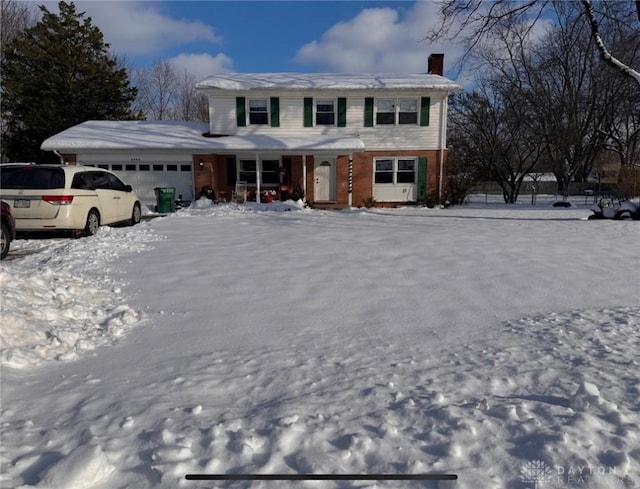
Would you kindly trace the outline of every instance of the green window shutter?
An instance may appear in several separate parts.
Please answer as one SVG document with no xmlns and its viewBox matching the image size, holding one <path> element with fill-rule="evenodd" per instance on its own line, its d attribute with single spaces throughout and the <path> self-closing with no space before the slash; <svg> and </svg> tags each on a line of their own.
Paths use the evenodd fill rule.
<svg viewBox="0 0 640 489">
<path fill-rule="evenodd" d="M 304 100 L 304 127 L 313 127 L 313 98 L 309 98 L 305 97 Z"/>
<path fill-rule="evenodd" d="M 246 127 L 246 104 L 245 97 L 236 97 L 236 107 L 237 127 Z"/>
<path fill-rule="evenodd" d="M 270 97 L 271 123 L 271 127 L 280 127 L 279 110 L 279 97 Z"/>
<path fill-rule="evenodd" d="M 342 97 L 337 99 L 337 127 L 346 127 L 346 113 L 347 109 L 346 98 Z"/>
<path fill-rule="evenodd" d="M 429 126 L 430 97 L 423 97 L 421 98 L 420 121 L 420 126 Z"/>
<path fill-rule="evenodd" d="M 426 200 L 427 194 L 427 183 L 428 179 L 427 166 L 427 158 L 421 156 L 418 160 L 418 176 L 417 180 L 418 184 L 418 201 L 422 201 Z"/>
<path fill-rule="evenodd" d="M 364 127 L 373 127 L 373 122 L 374 102 L 374 98 L 370 97 L 365 98 L 364 115 Z"/>
</svg>

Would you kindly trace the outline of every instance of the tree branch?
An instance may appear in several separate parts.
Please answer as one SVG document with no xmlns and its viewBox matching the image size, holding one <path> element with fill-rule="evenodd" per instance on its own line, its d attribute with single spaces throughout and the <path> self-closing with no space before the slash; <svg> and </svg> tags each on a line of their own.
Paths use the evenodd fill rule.
<svg viewBox="0 0 640 489">
<path fill-rule="evenodd" d="M 594 40 L 604 62 L 617 69 L 625 75 L 630 77 L 640 84 L 640 72 L 637 71 L 626 65 L 612 55 L 603 43 L 599 30 L 599 26 L 595 16 L 595 14 L 591 0 L 581 0 L 585 12 L 587 16 Z M 640 0 L 636 0 L 636 6 L 639 10 L 637 11 L 640 18 Z"/>
</svg>

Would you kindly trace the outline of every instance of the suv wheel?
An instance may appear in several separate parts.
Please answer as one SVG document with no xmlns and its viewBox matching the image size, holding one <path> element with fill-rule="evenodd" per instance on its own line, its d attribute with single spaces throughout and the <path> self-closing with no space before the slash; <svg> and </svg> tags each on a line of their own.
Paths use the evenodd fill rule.
<svg viewBox="0 0 640 489">
<path fill-rule="evenodd" d="M 4 259 L 7 255 L 10 249 L 11 237 L 9 230 L 6 224 L 3 221 L 1 224 L 0 247 L 1 245 L 0 252 L 0 259 Z"/>
<path fill-rule="evenodd" d="M 141 207 L 140 205 L 137 201 L 134 205 L 131 218 L 130 225 L 133 226 L 141 222 Z"/>
<path fill-rule="evenodd" d="M 84 234 L 87 236 L 91 236 L 95 235 L 99 228 L 100 224 L 100 216 L 96 209 L 91 209 L 87 217 L 86 224 L 84 230 Z"/>
</svg>

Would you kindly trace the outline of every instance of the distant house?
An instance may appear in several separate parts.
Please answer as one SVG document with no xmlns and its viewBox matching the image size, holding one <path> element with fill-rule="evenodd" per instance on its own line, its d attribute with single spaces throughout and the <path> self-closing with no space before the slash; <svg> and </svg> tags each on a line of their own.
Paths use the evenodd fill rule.
<svg viewBox="0 0 640 489">
<path fill-rule="evenodd" d="M 393 204 L 408 203 L 440 198 L 446 157 L 447 96 L 462 87 L 442 76 L 443 54 L 429 56 L 428 74 L 335 74 L 301 73 L 223 74 L 212 76 L 198 83 L 196 88 L 205 92 L 209 99 L 209 124 L 170 121 L 87 121 L 46 139 L 40 148 L 57 152 L 65 162 L 109 168 L 119 174 L 134 187 L 145 203 L 154 203 L 154 187 L 173 187 L 186 200 L 196 199 L 203 188 L 211 187 L 217 197 L 230 199 L 239 182 L 259 201 L 264 200 L 265 192 L 286 198 L 296 191 L 318 206 L 335 207 L 356 206 L 368 200 Z"/>
</svg>

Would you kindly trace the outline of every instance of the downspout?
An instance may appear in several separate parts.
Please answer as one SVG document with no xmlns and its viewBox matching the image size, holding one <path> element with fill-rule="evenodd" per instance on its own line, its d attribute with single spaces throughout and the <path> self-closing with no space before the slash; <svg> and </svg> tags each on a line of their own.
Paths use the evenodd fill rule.
<svg viewBox="0 0 640 489">
<path fill-rule="evenodd" d="M 60 163 L 64 165 L 65 164 L 63 155 L 59 153 L 59 151 L 55 149 L 52 151 L 59 157 L 60 161 Z"/>
</svg>

